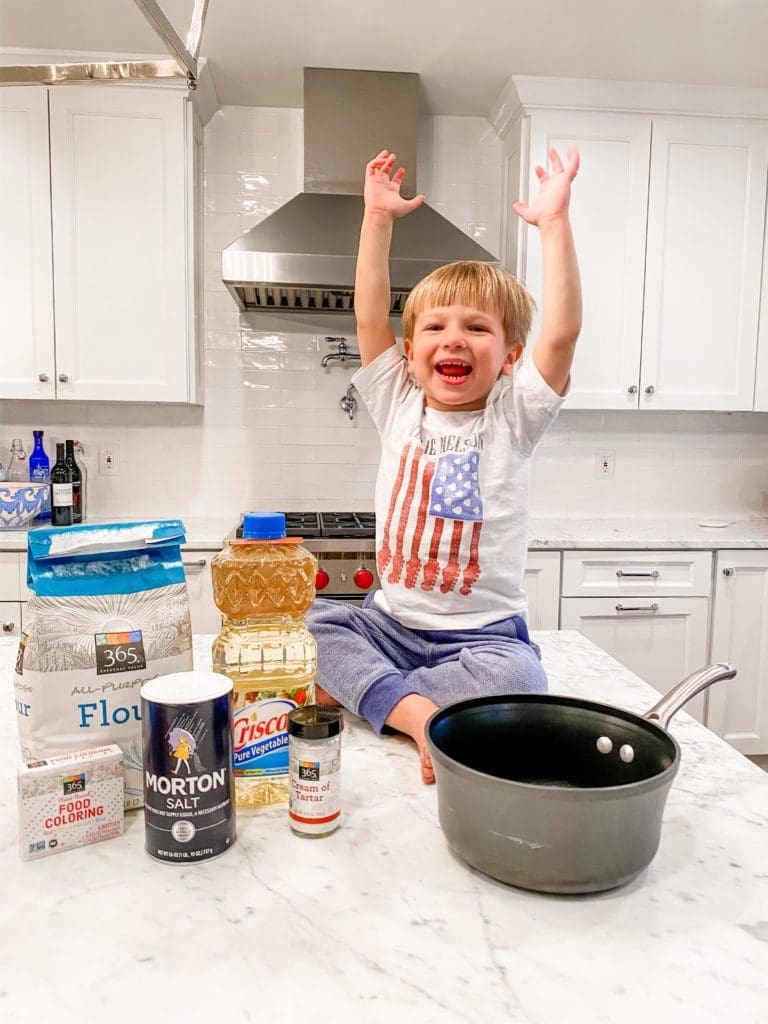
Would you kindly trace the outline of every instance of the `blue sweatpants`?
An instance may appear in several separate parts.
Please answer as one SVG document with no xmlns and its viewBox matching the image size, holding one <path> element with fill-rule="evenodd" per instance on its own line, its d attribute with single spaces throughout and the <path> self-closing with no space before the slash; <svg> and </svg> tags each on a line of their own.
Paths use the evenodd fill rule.
<svg viewBox="0 0 768 1024">
<path fill-rule="evenodd" d="M 308 625 L 318 645 L 318 684 L 344 707 L 366 719 L 380 733 L 392 708 L 406 695 L 417 692 L 441 706 L 472 697 L 514 693 L 546 693 L 547 680 L 540 662 L 540 649 L 530 640 L 525 621 L 517 615 L 478 629 L 457 630 L 411 630 L 377 608 L 370 593 L 363 607 L 318 598 L 309 611 Z"/>
</svg>

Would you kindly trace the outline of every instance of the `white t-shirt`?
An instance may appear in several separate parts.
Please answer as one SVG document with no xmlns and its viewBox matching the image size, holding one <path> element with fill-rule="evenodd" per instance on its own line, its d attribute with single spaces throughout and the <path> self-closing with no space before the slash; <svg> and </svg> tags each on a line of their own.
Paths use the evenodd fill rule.
<svg viewBox="0 0 768 1024">
<path fill-rule="evenodd" d="M 505 385 L 496 384 L 483 410 L 444 412 L 425 407 L 422 387 L 409 376 L 406 362 L 395 345 L 353 375 L 353 382 L 364 399 L 381 437 L 382 449 L 375 494 L 377 563 L 382 586 L 375 598 L 378 607 L 408 628 L 424 630 L 478 628 L 511 616 L 527 614 L 527 598 L 521 584 L 527 553 L 530 459 L 536 445 L 564 402 L 546 383 L 530 357 L 518 364 Z"/>
</svg>

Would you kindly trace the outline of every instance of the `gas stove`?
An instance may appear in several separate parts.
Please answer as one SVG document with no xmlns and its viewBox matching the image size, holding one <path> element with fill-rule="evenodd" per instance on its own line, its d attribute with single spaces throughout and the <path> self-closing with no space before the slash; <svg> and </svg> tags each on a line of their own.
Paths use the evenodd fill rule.
<svg viewBox="0 0 768 1024">
<path fill-rule="evenodd" d="M 367 593 L 379 587 L 375 553 L 375 514 L 359 512 L 286 512 L 286 535 L 302 537 L 304 546 L 318 558 L 316 581 L 317 596 L 360 604 Z M 237 537 L 242 536 L 242 515 L 233 535 Z"/>
</svg>

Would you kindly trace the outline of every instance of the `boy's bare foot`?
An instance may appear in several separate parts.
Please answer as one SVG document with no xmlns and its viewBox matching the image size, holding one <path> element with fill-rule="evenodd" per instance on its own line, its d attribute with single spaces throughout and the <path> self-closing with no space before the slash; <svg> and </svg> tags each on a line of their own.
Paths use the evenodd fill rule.
<svg viewBox="0 0 768 1024">
<path fill-rule="evenodd" d="M 425 727 L 428 719 L 437 709 L 437 705 L 428 699 L 416 693 L 412 693 L 405 696 L 393 707 L 385 723 L 392 728 L 409 736 L 416 742 L 419 754 L 422 780 L 425 784 L 432 784 L 435 780 L 434 770 L 427 747 Z"/>
<path fill-rule="evenodd" d="M 315 703 L 319 705 L 337 707 L 342 705 L 334 698 L 330 694 L 317 684 L 315 684 Z"/>
</svg>

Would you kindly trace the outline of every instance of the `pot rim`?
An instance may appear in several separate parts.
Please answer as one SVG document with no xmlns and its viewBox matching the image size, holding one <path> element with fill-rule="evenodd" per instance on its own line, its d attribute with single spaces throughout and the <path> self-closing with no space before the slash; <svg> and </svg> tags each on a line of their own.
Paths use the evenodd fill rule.
<svg viewBox="0 0 768 1024">
<path fill-rule="evenodd" d="M 433 759 L 447 767 L 457 768 L 479 778 L 537 793 L 600 795 L 622 795 L 630 791 L 639 792 L 658 787 L 673 780 L 679 769 L 682 756 L 680 746 L 671 733 L 641 715 L 607 704 L 559 694 L 511 694 L 472 698 L 450 704 L 436 710 L 427 721 L 425 728 L 427 744 Z M 564 705 L 607 713 L 643 726 L 670 742 L 675 750 L 672 762 L 658 773 L 636 781 L 617 785 L 594 787 L 579 787 L 523 782 L 512 779 L 506 779 L 471 767 L 445 753 L 432 738 L 432 729 L 436 719 L 465 708 L 480 705 L 510 703 L 523 703 Z"/>
</svg>

